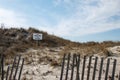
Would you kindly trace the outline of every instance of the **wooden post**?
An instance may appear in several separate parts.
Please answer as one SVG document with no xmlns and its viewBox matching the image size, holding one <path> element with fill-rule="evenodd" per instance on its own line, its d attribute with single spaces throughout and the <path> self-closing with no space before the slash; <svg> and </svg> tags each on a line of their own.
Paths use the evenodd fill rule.
<svg viewBox="0 0 120 80">
<path fill-rule="evenodd" d="M 95 80 L 96 70 L 98 57 L 95 57 L 94 69 L 93 73 L 92 80 Z"/>
<path fill-rule="evenodd" d="M 90 72 L 91 66 L 91 62 L 92 56 L 90 56 L 89 59 L 88 69 L 87 76 L 87 80 L 89 80 Z"/>
<path fill-rule="evenodd" d="M 63 61 L 62 62 L 62 66 L 61 73 L 60 80 L 62 80 L 63 76 L 64 69 L 65 61 L 66 54 L 64 54 Z"/>
<path fill-rule="evenodd" d="M 86 56 L 84 56 L 83 65 L 82 69 L 82 73 L 81 80 L 84 80 L 84 76 L 85 66 L 86 60 Z"/>
<path fill-rule="evenodd" d="M 119 74 L 118 80 L 120 80 L 120 71 L 119 73 L 118 76 Z"/>
<path fill-rule="evenodd" d="M 2 75 L 1 80 L 4 80 L 4 56 L 2 54 L 1 63 L 1 71 Z"/>
<path fill-rule="evenodd" d="M 116 67 L 117 60 L 115 58 L 114 60 L 113 67 L 112 76 L 112 80 L 114 80 L 114 78 Z"/>
<path fill-rule="evenodd" d="M 39 40 L 36 40 L 36 47 L 40 46 L 39 45 Z"/>
<path fill-rule="evenodd" d="M 19 54 L 18 59 L 18 60 L 15 72 L 14 79 L 15 80 L 16 80 L 16 77 L 18 70 L 19 65 L 21 57 Z"/>
<path fill-rule="evenodd" d="M 73 55 L 72 67 L 71 75 L 71 79 L 69 80 L 73 80 L 74 68 L 75 64 L 76 54 Z"/>
<path fill-rule="evenodd" d="M 2 68 L 1 70 L 2 66 L 1 68 L 2 64 L 2 55 L 0 53 L 0 76 L 2 73 Z"/>
<path fill-rule="evenodd" d="M 69 79 L 68 78 L 68 73 L 70 60 L 70 52 L 68 55 L 67 61 L 68 59 L 67 63 L 67 67 L 65 80 Z"/>
<path fill-rule="evenodd" d="M 40 46 L 40 40 L 37 40 L 37 46 Z"/>
<path fill-rule="evenodd" d="M 14 61 L 12 65 L 12 67 L 9 79 L 12 80 L 12 76 L 14 69 L 16 61 L 16 57 L 15 55 Z"/>
<path fill-rule="evenodd" d="M 24 63 L 24 57 L 22 60 L 22 64 L 20 70 L 19 77 L 18 75 L 18 80 L 20 80 L 23 67 Z"/>
<path fill-rule="evenodd" d="M 8 66 L 6 76 L 6 80 L 10 80 L 8 79 L 9 75 L 8 77 L 9 73 L 10 66 Z"/>
<path fill-rule="evenodd" d="M 101 77 L 103 65 L 103 58 L 102 56 L 101 60 L 99 72 L 99 75 L 98 80 L 101 80 Z"/>
<path fill-rule="evenodd" d="M 107 80 L 109 69 L 110 59 L 107 60 L 106 71 L 105 76 L 105 80 Z"/>
<path fill-rule="evenodd" d="M 76 63 L 77 67 L 76 80 L 80 80 L 79 73 L 80 60 L 80 54 L 76 56 L 77 62 Z"/>
</svg>

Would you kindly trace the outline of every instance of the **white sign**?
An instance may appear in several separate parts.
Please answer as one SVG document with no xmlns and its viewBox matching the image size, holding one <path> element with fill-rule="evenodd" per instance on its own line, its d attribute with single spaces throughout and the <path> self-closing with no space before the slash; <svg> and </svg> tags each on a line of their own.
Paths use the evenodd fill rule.
<svg viewBox="0 0 120 80">
<path fill-rule="evenodd" d="M 42 40 L 42 34 L 40 33 L 33 33 L 33 40 Z"/>
</svg>

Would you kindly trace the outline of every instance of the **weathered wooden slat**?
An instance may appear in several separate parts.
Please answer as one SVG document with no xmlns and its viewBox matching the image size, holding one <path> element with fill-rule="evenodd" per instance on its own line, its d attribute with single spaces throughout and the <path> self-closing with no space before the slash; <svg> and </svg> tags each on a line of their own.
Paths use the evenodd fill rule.
<svg viewBox="0 0 120 80">
<path fill-rule="evenodd" d="M 9 72 L 10 66 L 8 66 L 6 76 L 6 80 L 8 80 Z"/>
<path fill-rule="evenodd" d="M 84 75 L 85 69 L 86 57 L 85 55 L 84 57 L 82 70 L 82 73 L 81 80 L 84 80 Z"/>
<path fill-rule="evenodd" d="M 95 57 L 94 69 L 93 73 L 92 80 L 95 80 L 96 70 L 98 58 L 99 57 Z"/>
<path fill-rule="evenodd" d="M 101 60 L 99 72 L 99 75 L 98 80 L 101 80 L 101 76 L 103 67 L 103 58 L 102 56 Z"/>
<path fill-rule="evenodd" d="M 117 60 L 115 59 L 114 58 L 113 67 L 112 76 L 112 80 L 114 80 L 115 73 Z"/>
<path fill-rule="evenodd" d="M 2 73 L 1 69 L 2 67 L 1 68 L 2 64 L 1 63 L 2 59 L 2 55 L 0 53 L 0 76 Z"/>
<path fill-rule="evenodd" d="M 11 71 L 9 79 L 12 80 L 12 76 L 14 69 L 16 61 L 16 56 L 14 59 L 14 62 L 13 62 Z"/>
<path fill-rule="evenodd" d="M 21 57 L 19 54 L 18 59 L 18 60 L 15 72 L 14 79 L 15 80 L 16 80 L 16 77 L 18 70 L 19 65 Z"/>
<path fill-rule="evenodd" d="M 110 59 L 107 60 L 106 68 L 105 79 L 106 80 L 107 80 L 108 76 L 109 69 Z"/>
<path fill-rule="evenodd" d="M 75 64 L 76 54 L 73 54 L 73 58 L 72 65 L 71 75 L 71 79 L 69 80 L 73 80 L 74 68 Z"/>
<path fill-rule="evenodd" d="M 79 73 L 80 61 L 80 55 L 81 54 L 77 55 L 76 59 L 77 59 L 76 65 L 77 67 L 76 76 L 76 80 L 80 80 Z"/>
<path fill-rule="evenodd" d="M 120 71 L 119 73 L 118 80 L 120 80 Z"/>
<path fill-rule="evenodd" d="M 64 79 L 63 78 L 63 74 L 64 70 L 65 60 L 66 54 L 64 54 L 63 61 L 62 62 L 62 66 L 61 71 L 60 80 Z"/>
<path fill-rule="evenodd" d="M 90 73 L 91 65 L 92 56 L 90 56 L 89 59 L 88 69 L 87 74 L 87 80 L 89 80 Z"/>
<path fill-rule="evenodd" d="M 22 64 L 20 70 L 19 77 L 18 75 L 18 80 L 20 80 L 23 67 L 24 63 L 24 57 L 22 60 Z"/>
<path fill-rule="evenodd" d="M 68 54 L 67 63 L 67 67 L 65 79 L 66 80 L 68 79 L 68 73 L 70 60 L 70 54 Z"/>
<path fill-rule="evenodd" d="M 4 80 L 4 57 L 5 56 L 1 55 L 1 74 L 2 72 L 1 80 Z"/>
</svg>

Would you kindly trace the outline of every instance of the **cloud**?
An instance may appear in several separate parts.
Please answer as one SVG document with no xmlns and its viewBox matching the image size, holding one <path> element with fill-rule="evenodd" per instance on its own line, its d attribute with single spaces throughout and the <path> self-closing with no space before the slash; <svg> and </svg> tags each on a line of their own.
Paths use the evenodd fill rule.
<svg viewBox="0 0 120 80">
<path fill-rule="evenodd" d="M 1 8 L 0 9 L 0 23 L 5 23 L 6 25 L 13 26 L 28 26 L 34 25 L 41 30 L 47 31 L 47 32 L 56 34 L 56 35 L 64 37 L 77 37 L 89 34 L 93 34 L 103 32 L 114 29 L 120 28 L 120 18 L 119 19 L 120 15 L 120 0 L 53 0 L 53 2 L 54 6 L 49 4 L 47 5 L 51 7 L 50 8 L 46 7 L 46 8 L 42 6 L 42 10 L 40 9 L 42 11 L 36 11 L 38 14 L 38 15 L 34 14 L 34 12 L 30 9 L 32 13 L 31 14 L 27 13 L 26 12 L 27 17 L 19 12 L 14 11 L 9 9 Z M 117 16 L 117 18 L 116 20 L 115 16 Z M 37 6 L 41 7 L 40 5 Z M 29 9 L 28 12 L 30 12 Z M 39 13 L 41 14 L 40 16 Z M 33 18 L 30 17 L 32 16 Z"/>
<path fill-rule="evenodd" d="M 21 27 L 26 25 L 26 20 L 23 15 L 20 14 L 12 10 L 4 9 L 5 8 L 0 8 L 0 23 L 4 23 L 6 25 L 4 26 L 11 27 Z"/>
<path fill-rule="evenodd" d="M 106 31 L 114 29 L 120 28 L 120 19 L 116 20 L 114 20 L 111 22 L 109 22 L 109 19 L 116 15 L 120 17 L 120 0 L 56 0 L 57 4 L 59 4 L 59 5 L 63 2 L 65 4 L 72 3 L 76 3 L 72 5 L 73 6 L 74 6 L 74 13 L 72 9 L 71 8 L 71 13 L 73 13 L 69 18 L 65 18 L 61 19 L 57 25 L 54 26 L 57 26 L 54 31 L 54 29 L 53 28 L 53 32 L 56 32 L 54 33 L 60 36 L 80 36 L 89 34 L 93 34 Z M 67 7 L 71 6 L 71 5 L 66 5 Z M 47 29 L 49 29 L 48 27 Z"/>
</svg>

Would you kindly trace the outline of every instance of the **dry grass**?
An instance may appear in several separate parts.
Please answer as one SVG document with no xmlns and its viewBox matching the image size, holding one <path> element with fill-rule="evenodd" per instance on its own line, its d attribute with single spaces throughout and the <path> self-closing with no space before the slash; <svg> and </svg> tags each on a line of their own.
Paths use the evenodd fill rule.
<svg viewBox="0 0 120 80">
<path fill-rule="evenodd" d="M 13 56 L 20 52 L 24 52 L 28 49 L 30 48 L 34 48 L 47 47 L 45 46 L 50 47 L 64 46 L 68 43 L 70 43 L 70 41 L 68 40 L 63 39 L 53 35 L 49 35 L 47 32 L 41 31 L 38 30 L 33 28 L 29 28 L 28 30 L 21 28 L 19 29 L 15 28 L 12 28 L 8 29 L 0 29 L 0 38 L 1 36 L 0 40 L 1 44 L 0 42 L 0 46 L 1 47 L 3 48 L 5 48 L 1 50 L 1 48 L 0 48 L 0 55 L 1 53 L 5 54 L 6 58 L 8 55 L 12 57 Z M 44 40 L 40 41 L 40 46 L 37 46 L 36 41 L 35 42 L 32 38 L 32 34 L 34 33 L 42 33 L 43 35 L 43 39 Z"/>
<path fill-rule="evenodd" d="M 12 57 L 17 54 L 22 52 L 26 52 L 26 50 L 30 48 L 34 48 L 38 49 L 36 48 L 52 47 L 58 47 L 63 46 L 64 48 L 60 53 L 60 55 L 63 55 L 65 53 L 78 53 L 84 55 L 91 55 L 100 53 L 100 55 L 104 55 L 108 56 L 109 55 L 107 50 L 106 49 L 107 47 L 111 47 L 120 45 L 120 44 L 119 40 L 118 42 L 106 41 L 100 43 L 96 42 L 89 42 L 85 43 L 71 42 L 70 40 L 66 40 L 62 38 L 58 37 L 54 35 L 50 35 L 46 32 L 37 30 L 38 29 L 30 28 L 28 30 L 21 28 L 19 29 L 15 28 L 11 28 L 9 29 L 0 29 L 0 38 L 1 36 L 0 40 L 1 44 L 0 42 L 0 55 L 1 53 L 5 54 L 6 57 Z M 36 46 L 36 40 L 35 42 L 32 38 L 32 34 L 34 33 L 42 33 L 43 35 L 43 39 L 44 40 L 40 41 L 40 46 Z"/>
<path fill-rule="evenodd" d="M 120 46 L 120 42 L 105 41 L 100 43 L 96 42 L 91 42 L 83 43 L 73 44 L 69 44 L 66 46 L 64 48 L 60 53 L 62 55 L 68 53 L 77 53 L 82 55 L 80 56 L 86 56 L 84 55 L 88 56 L 96 54 L 98 54 L 102 56 L 104 55 L 105 56 L 110 56 L 108 51 L 107 48 L 110 47 L 116 46 Z"/>
</svg>

